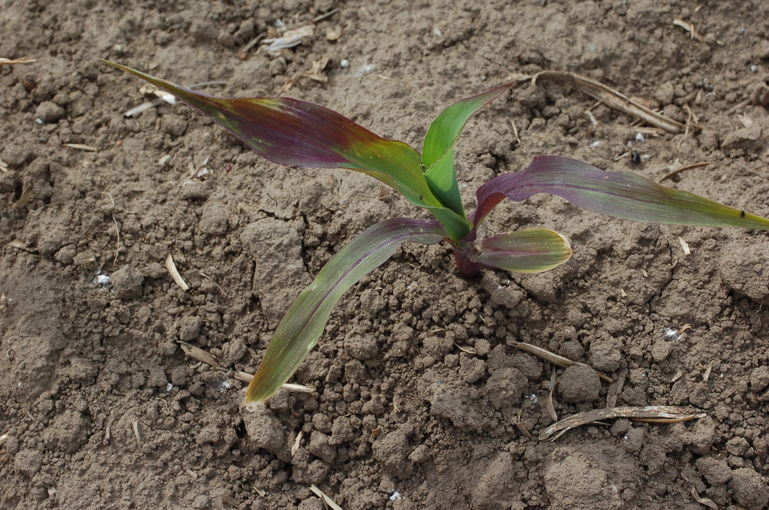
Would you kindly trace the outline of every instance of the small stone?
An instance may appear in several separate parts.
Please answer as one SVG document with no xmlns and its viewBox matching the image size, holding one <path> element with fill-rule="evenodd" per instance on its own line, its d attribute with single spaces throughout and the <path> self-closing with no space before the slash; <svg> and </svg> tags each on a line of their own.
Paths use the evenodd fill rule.
<svg viewBox="0 0 769 510">
<path fill-rule="evenodd" d="M 43 455 L 40 451 L 32 449 L 21 449 L 14 457 L 14 469 L 19 472 L 22 473 L 28 477 L 34 476 L 39 470 L 42 464 Z"/>
<path fill-rule="evenodd" d="M 161 120 L 161 129 L 168 134 L 177 137 L 181 136 L 187 130 L 187 121 L 182 116 L 175 114 L 164 114 Z"/>
<path fill-rule="evenodd" d="M 65 245 L 57 251 L 54 255 L 54 260 L 64 265 L 69 265 L 73 263 L 76 252 L 74 245 Z"/>
<path fill-rule="evenodd" d="M 130 266 L 124 266 L 114 272 L 111 277 L 113 288 L 117 297 L 123 300 L 130 300 L 139 298 L 142 294 L 142 288 L 144 277 L 138 270 Z"/>
<path fill-rule="evenodd" d="M 171 383 L 175 386 L 182 386 L 186 383 L 188 375 L 188 369 L 186 365 L 179 365 L 170 369 L 169 374 Z"/>
<path fill-rule="evenodd" d="M 46 443 L 56 448 L 65 453 L 73 453 L 79 449 L 87 442 L 90 431 L 90 421 L 87 416 L 79 412 L 71 410 L 68 410 L 55 417 L 53 421 L 43 434 L 43 438 Z"/>
<path fill-rule="evenodd" d="M 185 200 L 204 200 L 208 198 L 211 192 L 211 186 L 208 181 L 203 181 L 187 180 L 182 183 L 181 188 L 181 197 Z"/>
<path fill-rule="evenodd" d="M 274 454 L 282 461 L 288 462 L 290 458 L 287 442 L 286 435 L 280 422 L 265 406 L 258 404 L 246 410 L 243 415 L 246 431 L 254 447 L 263 449 Z"/>
<path fill-rule="evenodd" d="M 372 447 L 372 453 L 374 457 L 388 474 L 400 479 L 410 476 L 413 470 L 413 466 L 408 460 L 408 455 L 412 452 L 405 434 L 401 431 L 397 430 L 387 434 L 374 443 Z"/>
<path fill-rule="evenodd" d="M 353 334 L 346 337 L 344 342 L 345 350 L 351 357 L 363 361 L 375 358 L 379 352 L 376 339 L 369 335 L 357 335 Z"/>
<path fill-rule="evenodd" d="M 168 381 L 163 367 L 159 366 L 154 366 L 149 369 L 147 378 L 146 382 L 147 386 L 152 387 L 159 388 L 163 388 L 167 387 Z"/>
<path fill-rule="evenodd" d="M 95 267 L 96 261 L 97 260 L 95 254 L 89 250 L 85 250 L 76 254 L 73 259 L 73 263 L 77 266 L 85 268 Z"/>
<path fill-rule="evenodd" d="M 432 336 L 427 338 L 423 342 L 423 349 L 425 353 L 430 355 L 437 359 L 441 359 L 453 349 L 453 343 L 451 338 Z"/>
<path fill-rule="evenodd" d="M 327 464 L 333 464 L 336 458 L 337 454 L 336 450 L 332 444 L 331 446 L 329 436 L 319 431 L 313 431 L 311 435 L 307 450 Z"/>
<path fill-rule="evenodd" d="M 731 480 L 732 472 L 726 461 L 714 458 L 715 457 L 700 457 L 695 463 L 697 469 L 705 478 L 710 485 L 714 485 L 723 484 Z"/>
<path fill-rule="evenodd" d="M 760 150 L 762 143 L 762 131 L 760 127 L 755 126 L 748 128 L 742 128 L 730 133 L 725 136 L 722 145 L 722 150 L 731 157 L 737 157 L 752 154 Z"/>
<path fill-rule="evenodd" d="M 562 344 L 560 349 L 560 353 L 567 358 L 573 361 L 578 361 L 582 359 L 585 353 L 585 350 L 579 342 L 575 340 L 567 340 Z"/>
<path fill-rule="evenodd" d="M 761 475 L 751 468 L 740 468 L 732 472 L 732 476 L 729 484 L 735 501 L 750 510 L 764 509 L 769 501 L 769 490 Z"/>
<path fill-rule="evenodd" d="M 582 402 L 589 402 L 598 398 L 601 388 L 600 379 L 596 371 L 590 367 L 577 364 L 566 368 L 558 384 L 558 391 L 560 396 L 567 402 L 575 403 Z"/>
<path fill-rule="evenodd" d="M 594 340 L 590 346 L 590 365 L 597 370 L 608 372 L 612 372 L 616 370 L 620 367 L 622 356 L 620 351 L 610 342 L 599 340 Z"/>
<path fill-rule="evenodd" d="M 51 101 L 45 101 L 39 104 L 35 112 L 35 117 L 40 119 L 47 123 L 51 123 L 60 120 L 67 113 L 62 107 Z"/>
<path fill-rule="evenodd" d="M 764 366 L 758 367 L 752 370 L 750 376 L 750 384 L 751 390 L 755 392 L 759 392 L 765 389 L 769 384 L 769 366 L 765 365 Z"/>
<path fill-rule="evenodd" d="M 734 240 L 724 245 L 721 250 L 721 256 L 718 264 L 720 276 L 727 287 L 760 303 L 769 304 L 769 266 L 765 265 L 766 254 L 769 250 L 769 240 L 753 240 L 749 242 L 742 240 Z"/>
<path fill-rule="evenodd" d="M 199 444 L 213 444 L 219 441 L 221 436 L 220 432 L 217 426 L 213 424 L 210 424 L 205 426 L 199 430 L 196 436 L 196 442 Z"/>
<path fill-rule="evenodd" d="M 210 504 L 210 498 L 206 495 L 199 495 L 194 498 L 192 505 L 192 508 L 199 510 L 209 508 Z"/>
<path fill-rule="evenodd" d="M 183 341 L 190 341 L 199 337 L 203 326 L 203 319 L 200 317 L 188 317 L 190 316 L 180 319 L 179 324 L 179 338 Z"/>
<path fill-rule="evenodd" d="M 480 380 L 486 373 L 486 364 L 482 359 L 470 356 L 462 356 L 460 359 L 460 372 L 462 375 L 465 382 L 472 384 Z"/>
<path fill-rule="evenodd" d="M 506 367 L 494 371 L 487 381 L 484 391 L 487 398 L 496 409 L 510 408 L 518 404 L 529 382 L 526 377 L 518 368 Z"/>
<path fill-rule="evenodd" d="M 667 358 L 671 351 L 674 343 L 665 340 L 659 339 L 654 342 L 651 353 L 654 360 L 659 363 Z"/>
</svg>

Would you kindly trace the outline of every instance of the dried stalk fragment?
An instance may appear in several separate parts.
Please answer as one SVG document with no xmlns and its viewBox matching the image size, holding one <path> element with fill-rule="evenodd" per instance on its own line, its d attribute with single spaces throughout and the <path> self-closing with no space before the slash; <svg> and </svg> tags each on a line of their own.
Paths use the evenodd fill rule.
<svg viewBox="0 0 769 510">
<path fill-rule="evenodd" d="M 590 366 L 584 363 L 577 362 L 556 354 L 537 346 L 523 342 L 512 342 L 513 346 L 523 351 L 536 356 L 553 364 L 564 368 L 574 365 L 579 365 Z M 614 381 L 608 376 L 600 372 L 596 371 L 602 380 L 609 383 Z"/>
<path fill-rule="evenodd" d="M 619 407 L 599 409 L 578 413 L 549 426 L 540 434 L 539 439 L 554 441 L 573 428 L 598 421 L 619 418 L 625 418 L 630 420 L 657 423 L 674 423 L 696 419 L 704 417 L 706 413 L 689 413 L 677 407 L 669 406 L 628 406 L 626 407 Z"/>
<path fill-rule="evenodd" d="M 656 112 L 619 92 L 601 83 L 575 73 L 555 71 L 544 71 L 535 75 L 532 79 L 533 85 L 542 80 L 563 84 L 570 85 L 596 99 L 608 106 L 638 118 L 649 124 L 674 134 L 682 133 L 685 129 L 685 125 Z"/>
</svg>

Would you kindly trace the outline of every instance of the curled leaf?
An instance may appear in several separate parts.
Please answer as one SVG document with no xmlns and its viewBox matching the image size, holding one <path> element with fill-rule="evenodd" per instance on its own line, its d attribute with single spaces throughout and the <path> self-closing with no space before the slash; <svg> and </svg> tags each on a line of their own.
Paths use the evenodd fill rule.
<svg viewBox="0 0 769 510">
<path fill-rule="evenodd" d="M 313 282 L 300 293 L 278 326 L 268 346 L 263 359 L 247 390 L 246 400 L 250 402 L 265 400 L 274 394 L 293 374 L 320 337 L 333 308 L 345 291 L 392 256 L 403 242 L 409 241 L 425 244 L 434 244 L 439 242 L 448 234 L 438 222 L 403 218 L 395 218 L 377 224 L 369 228 L 346 245 L 322 268 Z"/>
<path fill-rule="evenodd" d="M 479 109 L 508 90 L 514 84 L 510 82 L 498 86 L 480 94 L 463 99 L 443 110 L 441 114 L 432 122 L 425 136 L 423 144 L 422 162 L 426 168 L 425 176 L 432 191 L 442 202 L 456 212 L 464 215 L 461 197 L 458 188 L 454 163 L 454 145 L 467 121 Z"/>
<path fill-rule="evenodd" d="M 570 158 L 555 156 L 541 156 L 536 158 L 528 168 L 522 172 L 506 174 L 493 178 L 480 187 L 477 192 L 478 207 L 472 218 L 476 227 L 497 204 L 505 198 L 515 201 L 522 201 L 537 193 L 548 193 L 562 197 L 578 207 L 624 219 L 657 223 L 706 226 L 726 226 L 762 229 L 769 229 L 769 220 L 719 203 L 691 193 L 662 186 L 636 174 L 628 172 L 609 172 Z"/>
<path fill-rule="evenodd" d="M 552 269 L 564 263 L 571 257 L 572 251 L 568 239 L 555 231 L 544 229 L 528 229 L 484 239 L 476 243 L 477 252 L 469 257 L 472 261 L 489 266 L 514 272 L 531 273 L 541 272 Z"/>
</svg>

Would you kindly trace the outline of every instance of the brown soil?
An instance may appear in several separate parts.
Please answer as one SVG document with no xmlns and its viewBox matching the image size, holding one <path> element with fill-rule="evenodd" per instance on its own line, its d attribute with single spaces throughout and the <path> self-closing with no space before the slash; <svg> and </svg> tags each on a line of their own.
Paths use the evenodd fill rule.
<svg viewBox="0 0 769 510">
<path fill-rule="evenodd" d="M 97 63 L 104 56 L 186 84 L 222 79 L 227 85 L 206 89 L 228 95 L 270 95 L 325 56 L 327 83 L 300 77 L 287 94 L 333 107 L 383 135 L 419 145 L 428 120 L 449 103 L 520 73 L 551 69 L 579 72 L 616 88 L 685 123 L 689 108 L 704 129 L 682 135 L 638 136 L 633 121 L 573 91 L 532 89 L 525 82 L 471 120 L 459 146 L 461 185 L 469 206 L 476 186 L 498 173 L 520 170 L 538 153 L 563 154 L 606 168 L 629 169 L 658 180 L 680 166 L 708 160 L 713 165 L 681 172 L 670 184 L 768 216 L 769 3 L 763 0 L 732 2 L 511 2 L 286 0 L 275 2 L 214 2 L 190 0 L 154 7 L 151 2 L 0 1 L 0 57 L 37 57 L 37 63 L 0 66 L 0 157 L 7 165 L 0 176 L 0 508 L 322 509 L 309 485 L 317 485 L 344 509 L 700 508 L 696 496 L 726 507 L 764 508 L 769 498 L 769 309 L 769 240 L 760 232 L 640 225 L 581 212 L 559 199 L 543 196 L 495 211 L 490 227 L 500 232 L 528 225 L 555 228 L 571 237 L 576 256 L 559 270 L 531 277 L 489 272 L 466 282 L 454 273 L 447 248 L 406 245 L 396 257 L 349 292 L 294 381 L 315 388 L 314 394 L 278 394 L 265 410 L 242 410 L 243 384 L 232 377 L 235 370 L 254 371 L 271 332 L 293 297 L 344 243 L 367 226 L 391 216 L 421 214 L 365 176 L 343 171 L 311 171 L 273 166 L 184 106 L 163 104 L 129 120 L 121 114 L 145 100 L 137 80 Z M 553 444 L 535 439 L 551 421 L 545 406 L 553 369 L 561 380 L 554 407 L 560 417 L 606 405 L 609 386 L 584 369 L 564 371 L 513 349 L 512 341 L 528 341 L 627 380 L 617 403 L 681 405 L 708 413 L 706 418 L 686 424 L 640 424 L 624 420 L 572 430 Z M 291 29 L 333 9 L 339 11 L 317 23 L 314 37 L 276 57 L 243 46 L 281 21 Z M 219 370 L 185 357 L 179 339 L 212 352 L 223 364 Z M 186 293 L 174 284 L 162 264 L 169 252 L 192 289 Z M 699 38 L 672 23 L 677 17 L 695 25 Z M 64 142 L 91 145 L 95 153 L 64 147 Z M 678 237 L 693 251 L 685 257 Z"/>
</svg>

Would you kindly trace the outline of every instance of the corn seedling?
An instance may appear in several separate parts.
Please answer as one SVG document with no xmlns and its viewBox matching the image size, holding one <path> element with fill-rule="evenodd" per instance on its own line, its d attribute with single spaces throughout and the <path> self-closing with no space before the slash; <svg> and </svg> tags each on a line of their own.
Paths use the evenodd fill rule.
<svg viewBox="0 0 769 510">
<path fill-rule="evenodd" d="M 223 126 L 261 156 L 280 165 L 319 168 L 344 168 L 366 173 L 401 193 L 410 202 L 431 212 L 435 220 L 393 218 L 371 226 L 343 247 L 319 272 L 313 282 L 301 292 L 279 324 L 246 393 L 246 401 L 262 401 L 273 395 L 293 374 L 320 337 L 336 303 L 348 289 L 395 254 L 402 242 L 434 244 L 444 241 L 450 245 L 460 274 L 470 277 L 478 274 L 483 266 L 515 272 L 531 273 L 549 270 L 567 261 L 573 252 L 567 239 L 555 231 L 536 228 L 481 239 L 477 228 L 501 200 L 522 201 L 540 192 L 560 196 L 578 207 L 622 219 L 666 224 L 769 229 L 769 220 L 684 191 L 667 188 L 633 173 L 605 171 L 565 156 L 538 156 L 526 170 L 494 177 L 476 190 L 476 210 L 467 215 L 459 192 L 454 161 L 454 145 L 471 114 L 508 90 L 514 83 L 506 83 L 447 107 L 431 124 L 425 136 L 421 154 L 404 142 L 384 139 L 338 113 L 318 105 L 286 97 L 219 98 L 196 92 L 119 64 L 104 62 L 133 74 L 166 91 Z"/>
</svg>

